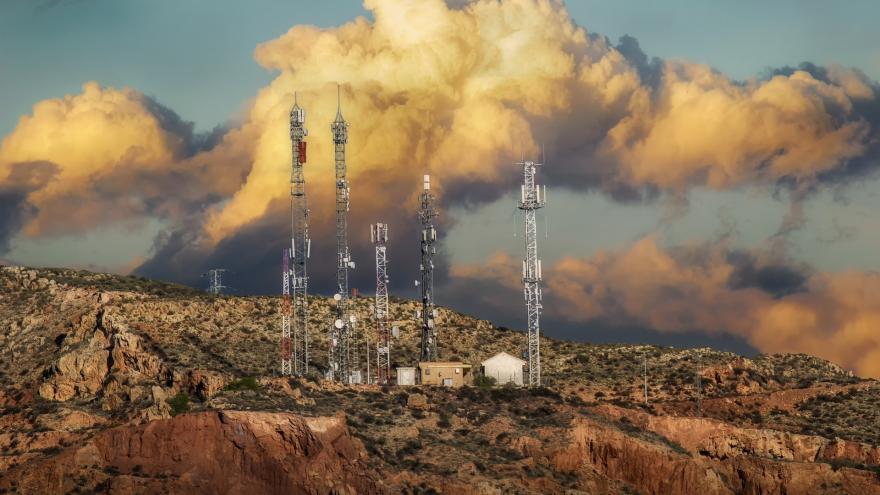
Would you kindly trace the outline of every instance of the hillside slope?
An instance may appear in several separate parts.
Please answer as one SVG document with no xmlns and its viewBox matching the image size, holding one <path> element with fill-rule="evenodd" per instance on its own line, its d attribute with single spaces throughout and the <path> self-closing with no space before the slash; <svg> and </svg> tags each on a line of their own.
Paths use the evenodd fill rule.
<svg viewBox="0 0 880 495">
<path fill-rule="evenodd" d="M 880 383 L 852 376 L 834 364 L 806 355 L 770 355 L 751 359 L 715 350 L 626 345 L 597 345 L 542 339 L 545 390 L 342 387 L 315 379 L 326 366 L 326 329 L 332 309 L 329 300 L 315 296 L 310 303 L 314 376 L 307 380 L 277 377 L 279 297 L 215 297 L 185 287 L 137 278 L 84 272 L 5 267 L 0 270 L 0 409 L 0 489 L 33 493 L 34 472 L 53 473 L 58 483 L 40 486 L 55 493 L 99 491 L 122 493 L 133 487 L 146 493 L 208 490 L 199 480 L 217 470 L 212 463 L 194 460 L 189 470 L 171 470 L 143 451 L 123 452 L 110 438 L 141 438 L 144 425 L 158 428 L 177 413 L 181 419 L 228 410 L 243 425 L 259 424 L 280 435 L 271 457 L 249 455 L 239 439 L 228 473 L 227 493 L 246 493 L 242 487 L 276 487 L 279 476 L 303 477 L 303 473 L 279 473 L 272 463 L 283 457 L 285 465 L 309 465 L 314 470 L 331 470 L 343 450 L 354 477 L 343 482 L 315 477 L 306 489 L 316 493 L 629 493 L 880 493 Z M 475 365 L 498 351 L 520 354 L 526 335 L 442 308 L 439 316 L 441 356 Z M 394 299 L 390 314 L 401 328 L 401 338 L 393 343 L 393 362 L 412 365 L 418 354 L 415 302 Z M 333 440 L 302 442 L 322 432 L 288 434 L 259 414 L 290 414 L 288 421 L 336 422 Z M 221 422 L 210 422 L 198 441 L 224 452 Z M 642 356 L 649 362 L 649 405 L 642 404 Z M 354 299 L 361 324 L 369 329 L 369 298 Z M 165 448 L 179 456 L 187 450 L 171 436 Z M 702 389 L 698 410 L 695 382 L 699 372 Z M 242 438 L 258 439 L 258 435 L 242 425 Z"/>
</svg>

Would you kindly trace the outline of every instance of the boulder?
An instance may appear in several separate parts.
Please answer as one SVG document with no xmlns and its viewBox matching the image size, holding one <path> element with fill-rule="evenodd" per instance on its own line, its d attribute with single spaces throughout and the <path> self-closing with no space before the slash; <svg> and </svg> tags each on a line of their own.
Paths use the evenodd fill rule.
<svg viewBox="0 0 880 495">
<path fill-rule="evenodd" d="M 428 401 L 426 396 L 422 394 L 418 393 L 414 393 L 409 395 L 407 399 L 407 407 L 414 409 L 424 410 L 428 409 Z"/>
</svg>

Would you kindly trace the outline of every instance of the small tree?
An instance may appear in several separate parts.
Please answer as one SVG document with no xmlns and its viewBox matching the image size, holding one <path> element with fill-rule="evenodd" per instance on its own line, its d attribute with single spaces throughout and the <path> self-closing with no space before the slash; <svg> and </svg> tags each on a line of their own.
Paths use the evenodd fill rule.
<svg viewBox="0 0 880 495">
<path fill-rule="evenodd" d="M 167 399 L 166 402 L 170 405 L 171 409 L 171 415 L 174 416 L 189 411 L 190 407 L 190 399 L 187 393 L 181 391 L 177 394 L 171 398 Z"/>
<path fill-rule="evenodd" d="M 496 384 L 496 380 L 494 377 L 482 375 L 477 375 L 473 380 L 474 385 L 482 389 L 488 389 L 494 387 Z"/>
</svg>

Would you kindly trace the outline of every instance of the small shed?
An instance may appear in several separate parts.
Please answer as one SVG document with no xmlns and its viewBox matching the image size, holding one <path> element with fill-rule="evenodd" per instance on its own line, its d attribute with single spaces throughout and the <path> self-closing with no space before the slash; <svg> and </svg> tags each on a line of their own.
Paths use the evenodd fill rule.
<svg viewBox="0 0 880 495">
<path fill-rule="evenodd" d="M 523 386 L 523 368 L 527 363 L 523 360 L 505 352 L 501 352 L 481 362 L 482 372 L 484 376 L 495 378 L 497 385 L 512 383 L 518 386 Z"/>
<path fill-rule="evenodd" d="M 471 365 L 465 364 L 461 362 L 418 362 L 420 382 L 423 385 L 428 385 L 452 387 L 460 387 L 463 385 L 471 383 L 470 371 Z"/>
<path fill-rule="evenodd" d="M 396 367 L 397 373 L 397 385 L 402 386 L 412 386 L 416 384 L 416 367 Z"/>
</svg>

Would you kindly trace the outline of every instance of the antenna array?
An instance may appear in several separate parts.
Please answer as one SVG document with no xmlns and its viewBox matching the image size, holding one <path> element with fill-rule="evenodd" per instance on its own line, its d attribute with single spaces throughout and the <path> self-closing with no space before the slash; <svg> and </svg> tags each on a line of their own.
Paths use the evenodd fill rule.
<svg viewBox="0 0 880 495">
<path fill-rule="evenodd" d="M 280 353 L 281 355 L 280 372 L 282 376 L 287 376 L 291 375 L 293 367 L 292 362 L 291 328 L 291 310 L 290 287 L 289 283 L 290 277 L 289 259 L 290 253 L 290 249 L 284 249 L 282 259 L 282 296 L 281 315 L 282 319 L 281 330 Z"/>
<path fill-rule="evenodd" d="M 309 354 L 308 309 L 307 290 L 308 286 L 307 263 L 310 253 L 310 243 L 308 223 L 309 212 L 305 188 L 305 182 L 303 166 L 307 158 L 307 144 L 304 139 L 309 134 L 304 125 L 305 113 L 296 100 L 290 112 L 290 132 L 292 148 L 291 195 L 291 217 L 292 233 L 291 246 L 287 255 L 282 282 L 285 300 L 282 306 L 282 375 L 305 375 L 308 371 Z M 285 352 L 285 348 L 291 349 L 290 336 L 291 320 L 292 318 L 292 360 L 289 351 Z M 292 288 L 292 306 L 289 294 Z"/>
<path fill-rule="evenodd" d="M 351 258 L 348 244 L 347 225 L 350 191 L 346 175 L 347 171 L 345 149 L 348 137 L 348 125 L 343 118 L 339 102 L 336 118 L 331 124 L 335 151 L 336 205 L 337 293 L 333 296 L 336 303 L 336 317 L 331 328 L 330 366 L 329 373 L 330 378 L 345 383 L 360 383 L 360 372 L 358 364 L 357 339 L 355 333 L 355 319 L 348 309 L 349 297 L 349 269 L 355 266 Z"/>
<path fill-rule="evenodd" d="M 430 190 L 430 175 L 423 175 L 423 191 L 420 196 L 420 208 L 418 214 L 422 227 L 421 236 L 421 259 L 420 270 L 421 280 L 415 283 L 421 287 L 422 307 L 420 314 L 422 322 L 422 328 L 420 360 L 424 362 L 436 361 L 438 358 L 436 325 L 435 321 L 436 315 L 433 296 L 433 257 L 436 253 L 435 243 L 438 237 L 432 220 L 439 215 L 433 205 L 434 197 Z"/>
<path fill-rule="evenodd" d="M 389 278 L 387 272 L 387 256 L 388 224 L 378 223 L 371 226 L 371 241 L 375 244 L 376 262 L 376 291 L 374 309 L 374 317 L 376 326 L 377 374 L 377 384 L 389 384 L 391 379 L 390 344 L 390 331 L 388 318 L 389 310 L 388 287 Z"/>
<path fill-rule="evenodd" d="M 523 167 L 524 182 L 521 188 L 521 197 L 517 207 L 524 212 L 525 240 L 525 248 L 526 254 L 522 269 L 522 277 L 524 285 L 524 295 L 527 307 L 528 335 L 529 386 L 541 386 L 540 338 L 540 316 L 542 308 L 542 293 L 540 285 L 542 278 L 542 266 L 537 251 L 537 234 L 536 211 L 546 205 L 546 187 L 542 188 L 535 183 L 536 168 L 542 165 L 531 161 L 521 161 L 516 164 Z"/>
</svg>

